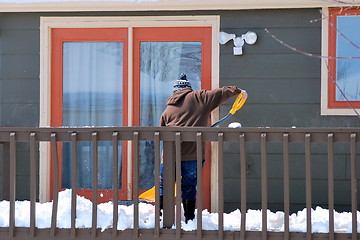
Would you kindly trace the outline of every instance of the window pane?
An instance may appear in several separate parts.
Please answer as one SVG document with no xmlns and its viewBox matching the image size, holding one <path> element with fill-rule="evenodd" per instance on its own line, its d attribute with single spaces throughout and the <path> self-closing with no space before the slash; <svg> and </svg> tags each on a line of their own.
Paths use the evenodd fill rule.
<svg viewBox="0 0 360 240">
<path fill-rule="evenodd" d="M 360 59 L 337 59 L 336 64 L 336 82 L 337 86 L 341 89 L 341 91 L 336 87 L 336 101 L 346 101 L 346 98 L 350 101 L 360 101 Z M 350 41 L 360 47 L 360 32 L 357 30 L 360 29 L 360 16 L 352 15 L 347 16 L 337 16 L 337 28 L 338 30 L 336 40 L 337 46 L 337 57 L 360 57 L 360 51 L 354 46 L 347 41 L 340 33 L 344 34 Z M 345 98 L 341 92 L 345 93 Z"/>
<path fill-rule="evenodd" d="M 122 106 L 123 46 L 122 42 L 65 42 L 63 46 L 63 126 L 73 127 L 96 126 L 122 126 Z M 98 152 L 99 170 L 98 176 L 100 189 L 112 189 L 112 142 L 99 142 Z M 78 188 L 91 188 L 92 160 L 91 142 L 82 142 L 78 144 Z M 62 152 L 63 156 L 63 187 L 67 188 L 71 187 L 71 147 L 70 143 L 64 143 Z M 121 164 L 119 164 L 119 179 L 121 182 Z M 121 159 L 121 145 L 119 142 L 119 159 Z"/>
<path fill-rule="evenodd" d="M 180 73 L 186 73 L 188 79 L 191 83 L 194 90 L 199 90 L 201 87 L 201 42 L 141 42 L 140 49 L 140 126 L 159 126 L 159 119 L 166 106 L 165 100 L 172 94 L 174 82 L 179 77 Z M 140 189 L 146 189 L 151 188 L 154 184 L 154 143 L 150 141 L 140 143 Z"/>
</svg>

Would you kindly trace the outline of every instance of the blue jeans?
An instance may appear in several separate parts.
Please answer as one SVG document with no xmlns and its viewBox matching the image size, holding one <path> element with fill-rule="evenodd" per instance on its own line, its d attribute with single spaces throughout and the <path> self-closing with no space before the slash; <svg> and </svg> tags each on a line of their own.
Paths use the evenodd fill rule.
<svg viewBox="0 0 360 240">
<path fill-rule="evenodd" d="M 181 164 L 181 183 L 182 199 L 196 200 L 196 196 L 197 176 L 197 161 L 195 160 L 192 160 L 188 161 L 182 161 Z M 161 164 L 160 169 L 160 196 L 163 196 L 163 164 Z"/>
</svg>

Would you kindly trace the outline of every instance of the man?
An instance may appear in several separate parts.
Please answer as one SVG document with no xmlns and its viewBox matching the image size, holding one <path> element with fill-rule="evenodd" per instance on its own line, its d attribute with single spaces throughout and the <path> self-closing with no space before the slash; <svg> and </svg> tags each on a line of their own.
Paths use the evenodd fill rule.
<svg viewBox="0 0 360 240">
<path fill-rule="evenodd" d="M 223 103 L 232 96 L 242 93 L 245 98 L 247 97 L 246 91 L 242 90 L 235 86 L 228 86 L 212 90 L 207 90 L 193 91 L 189 82 L 185 74 L 181 74 L 180 78 L 174 85 L 173 95 L 166 100 L 167 106 L 160 118 L 160 126 L 182 126 L 186 127 L 199 126 L 208 126 L 211 111 Z M 182 197 L 185 219 L 186 223 L 195 218 L 196 195 L 197 175 L 197 165 L 196 142 L 181 142 L 181 173 L 182 177 L 181 182 Z M 160 195 L 160 209 L 163 205 L 163 166 L 161 166 Z"/>
</svg>

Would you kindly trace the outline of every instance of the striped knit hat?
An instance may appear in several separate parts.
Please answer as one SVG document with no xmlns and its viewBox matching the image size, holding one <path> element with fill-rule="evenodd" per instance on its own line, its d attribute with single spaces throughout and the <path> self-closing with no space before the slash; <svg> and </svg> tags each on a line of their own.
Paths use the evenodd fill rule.
<svg viewBox="0 0 360 240">
<path fill-rule="evenodd" d="M 186 74 L 182 73 L 181 74 L 179 78 L 179 80 L 176 80 L 176 84 L 175 82 L 173 92 L 175 92 L 182 89 L 187 88 L 191 88 L 191 84 L 190 83 L 187 79 L 187 78 Z"/>
</svg>

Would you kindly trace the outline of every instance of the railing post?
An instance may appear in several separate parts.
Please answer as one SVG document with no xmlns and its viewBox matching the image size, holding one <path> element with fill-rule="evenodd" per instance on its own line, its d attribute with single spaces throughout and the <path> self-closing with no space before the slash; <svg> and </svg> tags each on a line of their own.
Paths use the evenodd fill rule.
<svg viewBox="0 0 360 240">
<path fill-rule="evenodd" d="M 267 163 L 267 134 L 262 132 L 261 137 L 261 186 L 262 206 L 262 240 L 266 240 L 267 238 L 267 218 L 268 198 L 268 185 L 267 187 L 268 182 Z"/>
<path fill-rule="evenodd" d="M 220 132 L 219 134 L 218 132 L 218 184 L 219 188 L 218 193 L 218 239 L 224 239 L 224 215 L 223 217 L 224 209 L 224 172 L 223 174 L 224 168 L 224 134 Z"/>
<path fill-rule="evenodd" d="M 246 159 L 246 157 L 245 134 L 243 133 L 241 134 L 240 135 L 240 172 L 241 176 L 240 179 L 240 183 L 241 191 L 240 189 L 241 195 L 241 214 L 240 233 L 240 238 L 241 240 L 245 240 L 246 227 L 246 223 L 247 197 L 246 176 L 247 172 Z"/>
<path fill-rule="evenodd" d="M 71 236 L 72 238 L 76 238 L 76 216 L 77 196 L 77 190 L 78 180 L 77 182 L 78 176 L 78 150 L 77 133 L 75 132 L 71 134 L 72 157 L 72 182 L 71 187 L 72 185 L 71 204 Z"/>
<path fill-rule="evenodd" d="M 98 193 L 98 136 L 97 132 L 93 132 L 92 135 L 92 225 L 91 236 L 92 238 L 96 238 L 97 230 L 97 213 Z"/>
<path fill-rule="evenodd" d="M 328 199 L 329 219 L 329 240 L 334 240 L 334 134 L 330 133 L 328 135 Z"/>
<path fill-rule="evenodd" d="M 37 184 L 36 175 L 37 171 L 36 154 L 36 134 L 31 132 L 30 137 L 30 236 L 31 238 L 35 238 L 36 218 L 36 196 Z"/>
<path fill-rule="evenodd" d="M 10 198 L 10 170 L 9 172 L 10 166 L 10 143 L 8 142 L 3 142 L 2 144 L 3 148 L 2 157 L 2 170 L 3 168 L 2 175 L 2 190 L 0 198 L 0 200 L 9 200 Z"/>
<path fill-rule="evenodd" d="M 311 210 L 312 204 L 312 199 L 311 170 L 311 134 L 305 134 L 305 167 L 306 171 L 305 175 L 306 187 L 306 199 L 307 219 L 307 229 L 306 238 L 307 240 L 311 240 L 312 238 Z"/>
<path fill-rule="evenodd" d="M 289 173 L 289 134 L 284 132 L 283 137 L 283 162 L 284 168 L 283 172 L 284 176 L 284 240 L 288 240 L 289 238 L 289 224 L 290 204 L 290 185 L 289 178 L 290 180 Z"/>
<path fill-rule="evenodd" d="M 203 178 L 202 170 L 203 152 L 202 133 L 198 132 L 196 136 L 197 148 L 197 239 L 201 239 L 203 238 L 202 229 L 202 211 L 203 207 L 202 203 L 203 199 L 203 190 L 202 183 L 203 185 L 202 176 Z"/>
<path fill-rule="evenodd" d="M 58 184 L 59 178 L 59 166 L 58 161 L 59 163 L 58 154 L 58 150 L 57 139 L 56 133 L 51 133 L 51 139 L 52 153 L 54 173 L 53 180 L 53 198 L 52 215 L 51 222 L 50 237 L 53 238 L 55 237 L 57 222 L 58 203 L 59 183 Z"/>
<path fill-rule="evenodd" d="M 353 132 L 350 136 L 350 151 L 351 171 L 351 199 L 352 219 L 352 240 L 356 240 L 357 238 L 357 190 L 357 176 L 356 149 L 356 140 L 357 134 Z"/>
<path fill-rule="evenodd" d="M 13 133 L 10 133 L 10 184 L 11 182 L 10 189 L 10 195 L 9 193 L 10 199 L 10 203 L 9 222 L 9 237 L 12 238 L 14 237 L 15 221 L 15 210 L 16 190 L 16 147 L 15 132 L 11 132 Z"/>
<path fill-rule="evenodd" d="M 177 132 L 175 136 L 175 152 L 176 164 L 175 162 L 176 170 L 176 186 L 177 184 L 176 191 L 176 201 L 175 199 L 176 205 L 176 224 L 175 222 L 176 230 L 176 238 L 179 239 L 181 238 L 181 133 Z"/>
<path fill-rule="evenodd" d="M 139 192 L 139 187 L 140 183 L 139 176 L 140 157 L 139 152 L 139 143 L 140 145 L 139 138 L 139 132 L 135 131 L 134 133 L 133 131 L 133 147 L 134 151 L 133 168 L 133 180 L 134 178 L 133 192 L 134 210 L 133 212 L 134 218 L 133 239 L 137 239 L 139 236 L 139 198 L 138 200 Z"/>
<path fill-rule="evenodd" d="M 154 136 L 154 145 L 155 161 L 154 159 L 155 167 L 155 227 L 154 238 L 156 239 L 160 237 L 160 201 L 159 197 L 160 195 L 160 168 L 160 158 L 161 160 L 160 153 L 160 133 L 155 131 Z"/>
<path fill-rule="evenodd" d="M 164 220 L 163 224 L 164 228 L 171 228 L 174 223 L 174 176 L 175 166 L 174 155 L 175 157 L 174 150 L 174 142 L 164 141 L 163 148 L 164 149 L 163 156 L 163 194 L 163 202 Z"/>
<path fill-rule="evenodd" d="M 118 162 L 119 158 L 118 153 L 118 143 L 119 133 L 117 132 L 113 132 L 112 137 L 112 150 L 113 157 L 112 155 L 113 175 L 113 220 L 112 237 L 115 238 L 117 237 L 117 233 L 118 213 L 118 187 L 119 183 L 118 176 L 119 178 L 118 169 L 119 164 Z"/>
</svg>

